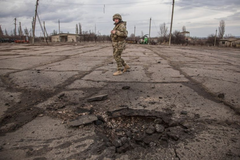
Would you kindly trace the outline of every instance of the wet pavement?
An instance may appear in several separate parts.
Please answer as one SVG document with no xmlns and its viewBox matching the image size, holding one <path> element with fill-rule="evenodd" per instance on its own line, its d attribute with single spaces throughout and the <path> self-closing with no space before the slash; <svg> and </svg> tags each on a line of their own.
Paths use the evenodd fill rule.
<svg viewBox="0 0 240 160">
<path fill-rule="evenodd" d="M 119 77 L 111 75 L 116 71 L 116 63 L 113 59 L 111 43 L 70 43 L 68 44 L 34 45 L 20 44 L 9 44 L 1 45 L 0 52 L 0 122 L 0 159 L 32 159 L 36 160 L 53 159 L 100 159 L 109 160 L 116 159 L 120 160 L 135 159 L 240 159 L 240 58 L 240 50 L 233 48 L 202 47 L 145 45 L 128 45 L 122 56 L 131 68 Z"/>
</svg>

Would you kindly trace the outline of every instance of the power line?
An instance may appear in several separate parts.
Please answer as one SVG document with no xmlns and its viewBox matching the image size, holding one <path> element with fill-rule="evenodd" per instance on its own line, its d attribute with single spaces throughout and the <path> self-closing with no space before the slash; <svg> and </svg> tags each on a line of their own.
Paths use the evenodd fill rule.
<svg viewBox="0 0 240 160">
<path fill-rule="evenodd" d="M 157 32 L 158 30 L 159 32 L 159 29 L 156 24 L 154 20 L 152 20 L 154 24 L 154 26 Z"/>
</svg>

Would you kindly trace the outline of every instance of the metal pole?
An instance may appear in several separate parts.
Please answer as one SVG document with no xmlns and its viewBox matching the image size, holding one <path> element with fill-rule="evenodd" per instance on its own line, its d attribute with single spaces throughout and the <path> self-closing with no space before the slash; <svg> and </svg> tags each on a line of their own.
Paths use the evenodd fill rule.
<svg viewBox="0 0 240 160">
<path fill-rule="evenodd" d="M 95 25 L 95 35 L 96 33 L 96 23 Z"/>
<path fill-rule="evenodd" d="M 134 26 L 134 42 L 136 39 L 135 40 L 136 34 L 135 36 L 136 33 L 136 26 Z"/>
<path fill-rule="evenodd" d="M 35 13 L 33 25 L 33 37 L 32 42 L 34 45 L 35 33 L 36 19 L 37 13 L 38 1 L 40 0 L 36 0 L 36 4 Z"/>
<path fill-rule="evenodd" d="M 16 20 L 18 19 L 14 18 L 15 23 L 13 24 L 15 25 L 14 36 L 16 36 Z"/>
<path fill-rule="evenodd" d="M 47 43 L 46 33 L 45 22 L 45 21 L 43 21 L 43 26 L 44 38 Z"/>
<path fill-rule="evenodd" d="M 150 38 L 151 26 L 151 17 L 150 19 L 149 32 L 149 39 L 148 44 L 150 44 Z"/>
<path fill-rule="evenodd" d="M 171 45 L 171 41 L 172 29 L 173 18 L 174 10 L 174 6 L 175 0 L 173 0 L 172 10 L 171 21 L 170 31 L 169 38 L 169 47 Z"/>
<path fill-rule="evenodd" d="M 215 38 L 214 42 L 214 46 L 216 46 L 216 40 L 217 32 L 217 28 L 216 30 Z"/>
<path fill-rule="evenodd" d="M 46 37 L 46 41 L 48 44 L 48 35 L 45 25 L 45 20 L 44 22 L 44 33 Z"/>
<path fill-rule="evenodd" d="M 23 36 L 22 35 L 21 22 L 19 22 L 19 36 Z"/>
<path fill-rule="evenodd" d="M 45 33 L 44 28 L 43 28 L 38 14 L 37 13 L 37 18 L 38 18 L 41 29 L 44 36 L 44 41 L 46 41 Z M 45 25 L 45 24 L 44 23 L 44 25 Z"/>
<path fill-rule="evenodd" d="M 58 20 L 59 28 L 59 35 L 60 33 L 60 20 Z"/>
</svg>

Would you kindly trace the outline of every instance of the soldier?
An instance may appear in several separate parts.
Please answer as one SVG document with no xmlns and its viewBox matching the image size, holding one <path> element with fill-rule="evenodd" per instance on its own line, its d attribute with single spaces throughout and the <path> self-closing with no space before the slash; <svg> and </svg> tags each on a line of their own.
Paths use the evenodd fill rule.
<svg viewBox="0 0 240 160">
<path fill-rule="evenodd" d="M 128 32 L 126 29 L 126 22 L 123 22 L 120 14 L 115 14 L 113 17 L 114 24 L 115 26 L 111 32 L 111 37 L 113 49 L 113 55 L 115 60 L 117 64 L 117 72 L 113 73 L 114 76 L 121 75 L 122 73 L 127 71 L 127 69 L 131 69 L 130 68 L 126 63 L 121 57 L 121 55 L 123 51 L 125 48 L 125 44 L 126 44 L 125 40 L 127 36 Z M 122 66 L 124 66 L 123 72 L 122 71 Z"/>
</svg>

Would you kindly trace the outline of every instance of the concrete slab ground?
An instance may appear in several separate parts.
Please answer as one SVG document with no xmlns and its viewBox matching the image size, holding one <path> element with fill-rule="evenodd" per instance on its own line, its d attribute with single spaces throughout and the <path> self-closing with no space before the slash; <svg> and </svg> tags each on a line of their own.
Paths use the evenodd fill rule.
<svg viewBox="0 0 240 160">
<path fill-rule="evenodd" d="M 151 159 L 199 160 L 204 159 L 240 159 L 240 64 L 240 49 L 231 48 L 178 46 L 142 45 L 128 44 L 122 55 L 131 68 L 119 77 L 111 75 L 116 71 L 116 63 L 113 58 L 111 43 L 73 43 L 61 44 L 56 43 L 48 45 L 39 44 L 35 45 L 21 44 L 1 44 L 0 53 L 0 149 L 0 158 L 5 160 L 16 159 L 42 160 L 49 159 L 100 159 L 104 160 Z M 94 117 L 93 123 L 71 127 L 72 121 L 76 122 L 87 116 Z M 88 101 L 91 96 L 106 96 L 95 101 Z"/>
</svg>

